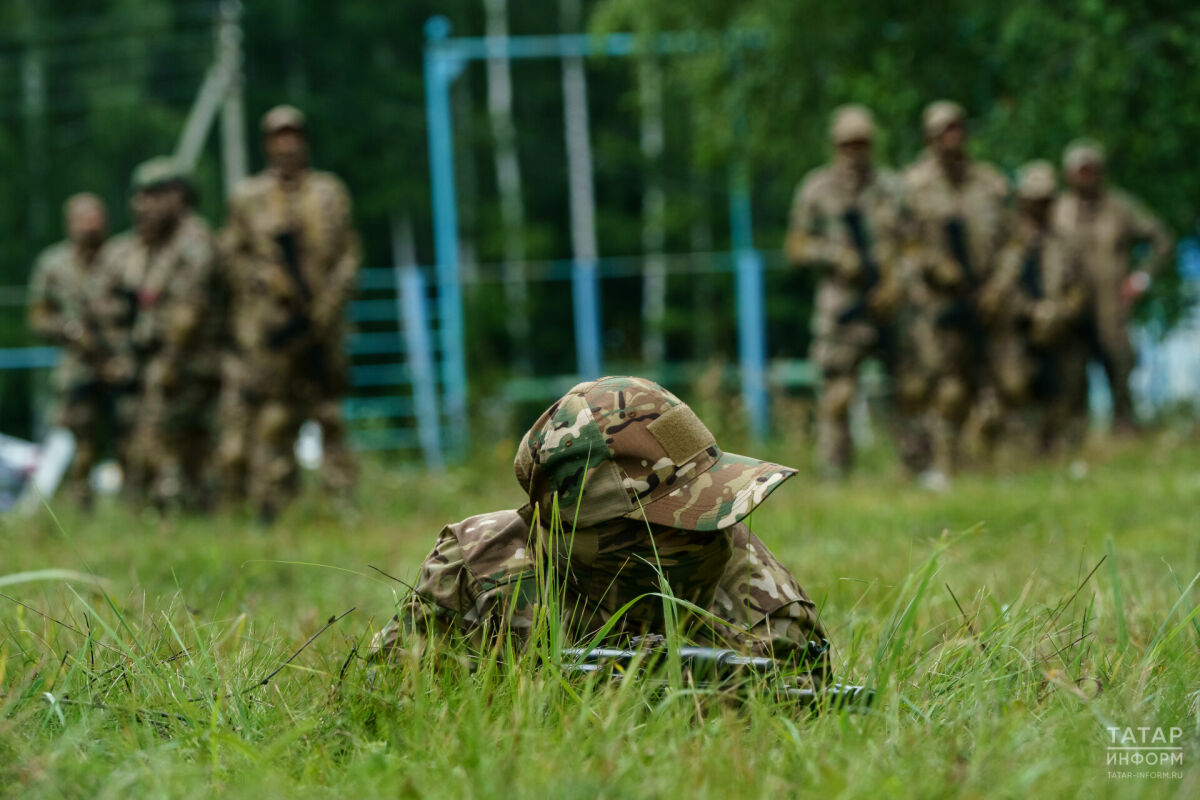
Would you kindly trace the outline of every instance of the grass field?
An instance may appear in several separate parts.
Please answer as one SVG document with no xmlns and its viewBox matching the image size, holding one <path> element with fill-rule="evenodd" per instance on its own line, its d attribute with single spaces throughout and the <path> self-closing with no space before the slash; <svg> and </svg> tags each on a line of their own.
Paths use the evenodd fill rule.
<svg viewBox="0 0 1200 800">
<path fill-rule="evenodd" d="M 1156 434 L 1141 444 L 1094 446 L 1086 476 L 1044 465 L 1021 475 L 965 477 L 948 496 L 909 487 L 881 455 L 848 485 L 821 484 L 803 474 L 784 486 L 751 522 L 822 607 L 841 680 L 872 684 L 881 692 L 872 712 L 807 717 L 764 698 L 733 707 L 691 694 L 564 682 L 555 668 L 486 669 L 474 674 L 401 672 L 373 678 L 353 654 L 388 617 L 401 589 L 369 566 L 409 579 L 442 524 L 481 511 L 520 504 L 506 443 L 474 464 L 435 478 L 410 469 L 367 465 L 358 512 L 339 518 L 308 495 L 268 534 L 242 519 L 164 520 L 110 507 L 90 519 L 69 512 L 0 522 L 0 795 L 7 797 L 675 797 L 1200 796 L 1200 447 L 1195 432 L 1185 428 Z M 1182 765 L 1109 766 L 1110 727 L 1175 729 Z M 102 579 L 102 590 L 85 578 L 15 581 L 22 572 L 66 569 Z M 332 616 L 355 608 L 261 686 Z M 1139 771 L 1166 772 L 1168 777 L 1112 776 Z"/>
</svg>

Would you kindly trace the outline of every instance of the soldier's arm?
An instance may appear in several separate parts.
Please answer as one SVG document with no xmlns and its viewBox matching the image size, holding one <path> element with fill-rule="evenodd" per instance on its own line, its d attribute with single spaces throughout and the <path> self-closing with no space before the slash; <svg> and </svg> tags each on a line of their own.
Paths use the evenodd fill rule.
<svg viewBox="0 0 1200 800">
<path fill-rule="evenodd" d="M 812 175 L 799 186 L 794 196 L 785 246 L 785 252 L 789 261 L 796 266 L 824 269 L 829 269 L 847 259 L 851 254 L 846 246 L 832 237 L 829 230 L 830 221 L 820 207 L 817 196 L 817 188 Z"/>
<path fill-rule="evenodd" d="M 731 529 L 733 550 L 710 609 L 714 615 L 728 624 L 729 631 L 719 631 L 742 649 L 754 654 L 798 662 L 805 658 L 810 641 L 827 641 L 827 635 L 819 619 L 818 609 L 791 574 L 758 537 L 741 524 Z M 829 668 L 826 656 L 811 667 L 814 677 L 819 680 L 827 675 Z"/>
<path fill-rule="evenodd" d="M 335 245 L 335 256 L 322 291 L 314 293 L 314 322 L 322 328 L 332 325 L 343 311 L 354 290 L 357 274 L 361 260 L 361 250 L 359 238 L 353 227 L 351 199 L 345 187 L 336 181 L 332 189 L 334 197 L 331 213 L 335 214 L 338 233 Z"/>
<path fill-rule="evenodd" d="M 32 272 L 28 293 L 28 324 L 32 331 L 40 337 L 52 343 L 59 344 L 63 342 L 63 319 L 59 302 L 55 295 L 51 279 L 51 266 L 43 255 L 38 258 Z"/>
<path fill-rule="evenodd" d="M 1168 262 L 1173 253 L 1174 243 L 1173 236 L 1160 218 L 1136 200 L 1130 200 L 1130 238 L 1136 242 L 1143 242 L 1148 245 L 1149 251 L 1137 267 L 1151 275 L 1156 274 L 1163 265 Z"/>
<path fill-rule="evenodd" d="M 217 263 L 217 250 L 211 237 L 206 233 L 189 244 L 183 251 L 180 265 L 172 280 L 175 284 L 172 288 L 170 299 L 165 310 L 164 345 L 168 351 L 181 352 L 191 344 L 202 321 L 209 312 L 214 297 Z"/>
</svg>

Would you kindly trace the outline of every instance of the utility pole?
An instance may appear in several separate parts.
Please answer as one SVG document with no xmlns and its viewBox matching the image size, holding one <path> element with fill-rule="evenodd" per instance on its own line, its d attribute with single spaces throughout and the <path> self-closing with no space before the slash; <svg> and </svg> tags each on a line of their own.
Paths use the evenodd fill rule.
<svg viewBox="0 0 1200 800">
<path fill-rule="evenodd" d="M 638 80 L 641 117 L 640 145 L 644 164 L 644 186 L 642 204 L 643 224 L 642 243 L 645 260 L 643 279 L 643 321 L 642 360 L 649 366 L 657 366 L 665 359 L 664 324 L 667 282 L 665 249 L 665 195 L 662 179 L 662 159 L 665 143 L 663 106 L 662 69 L 652 55 L 646 55 L 638 62 Z"/>
<path fill-rule="evenodd" d="M 590 146 L 586 78 L 582 56 L 573 55 L 562 58 L 565 129 L 568 169 L 569 200 L 573 257 L 573 304 L 578 374 L 583 380 L 602 376 L 602 358 L 600 312 L 600 296 L 597 272 L 598 249 L 596 237 L 592 155 Z M 563 33 L 575 33 L 580 29 L 582 18 L 580 0 L 559 0 Z"/>
<path fill-rule="evenodd" d="M 243 90 L 244 81 L 242 44 L 243 36 L 241 25 L 242 5 L 236 0 L 228 0 L 220 6 L 217 42 L 218 59 L 228 77 L 224 99 L 221 111 L 223 176 L 226 195 L 230 196 L 237 184 L 248 175 L 248 151 L 245 120 Z"/>
<path fill-rule="evenodd" d="M 507 0 L 483 0 L 486 12 L 487 80 L 489 115 L 494 143 L 495 164 L 503 233 L 503 277 L 506 306 L 506 324 L 509 341 L 514 350 L 516 373 L 528 375 L 532 372 L 531 346 L 525 266 L 524 213 L 521 177 L 513 111 L 512 85 L 509 61 L 507 57 L 508 30 L 507 21 Z"/>
</svg>

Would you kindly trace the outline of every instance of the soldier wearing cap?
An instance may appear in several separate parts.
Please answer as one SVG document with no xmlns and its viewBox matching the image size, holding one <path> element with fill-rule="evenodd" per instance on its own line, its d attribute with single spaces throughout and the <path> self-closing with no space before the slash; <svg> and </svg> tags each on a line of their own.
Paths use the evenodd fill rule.
<svg viewBox="0 0 1200 800">
<path fill-rule="evenodd" d="M 973 419 L 973 438 L 986 450 L 998 447 L 996 454 L 1005 465 L 1016 465 L 1034 452 L 1055 449 L 1063 442 L 1078 443 L 1080 432 L 1072 430 L 1064 416 L 1063 399 L 1079 396 L 1085 387 L 1085 365 L 1079 357 L 1082 342 L 1080 319 L 1087 301 L 1087 290 L 1081 278 L 1078 257 L 1051 227 L 1050 214 L 1057 188 L 1054 166 L 1043 159 L 1024 164 L 1017 172 L 1017 217 L 1010 240 L 997 259 L 997 267 L 978 294 L 978 311 L 987 339 L 986 375 Z"/>
<path fill-rule="evenodd" d="M 795 266 L 817 270 L 819 277 L 813 321 L 812 361 L 821 369 L 822 382 L 817 411 L 817 436 L 820 468 L 829 476 L 843 476 L 850 468 L 853 450 L 849 427 L 849 410 L 857 390 L 859 366 L 868 355 L 881 356 L 899 287 L 898 267 L 903 213 L 900 182 L 893 172 L 873 164 L 872 153 L 875 129 L 871 111 L 860 105 L 844 105 L 833 112 L 829 133 L 836 152 L 832 163 L 808 173 L 795 192 L 786 243 L 786 255 Z"/>
<path fill-rule="evenodd" d="M 206 472 L 211 445 L 212 417 L 219 381 L 217 351 L 223 317 L 216 243 L 207 225 L 192 209 L 193 189 L 188 175 L 168 157 L 158 157 L 140 164 L 133 173 L 131 204 L 135 228 L 105 249 L 103 303 L 109 349 L 113 354 L 110 380 L 123 387 L 132 384 L 123 415 L 129 438 L 124 461 L 127 490 L 136 499 L 147 498 L 162 508 L 201 507 L 205 501 Z"/>
<path fill-rule="evenodd" d="M 277 106 L 264 115 L 262 124 L 268 168 L 236 187 L 223 239 L 234 300 L 232 313 L 235 347 L 226 360 L 222 408 L 222 440 L 218 455 L 233 496 L 248 483 L 252 501 L 264 521 L 269 521 L 298 488 L 298 472 L 293 447 L 301 424 L 311 416 L 322 426 L 324 449 L 322 476 L 326 487 L 340 494 L 348 493 L 354 480 L 354 465 L 346 444 L 340 404 L 348 387 L 344 315 L 359 265 L 359 242 L 352 227 L 350 196 L 337 176 L 310 169 L 306 117 L 292 106 Z"/>
<path fill-rule="evenodd" d="M 1149 287 L 1153 275 L 1171 255 L 1173 244 L 1171 235 L 1162 222 L 1138 201 L 1122 191 L 1107 185 L 1105 153 L 1098 143 L 1088 140 L 1079 140 L 1067 146 L 1063 158 L 1063 170 L 1068 189 L 1059 199 L 1053 211 L 1053 224 L 1056 230 L 1079 251 L 1090 295 L 1090 306 L 1088 310 L 1092 355 L 1100 360 L 1106 372 L 1113 399 L 1114 430 L 1128 432 L 1136 428 L 1128 381 L 1136 359 L 1128 334 L 1128 322 L 1133 305 Z M 1133 247 L 1139 243 L 1149 246 L 1145 257 L 1135 266 L 1133 262 Z"/>
<path fill-rule="evenodd" d="M 944 486 L 960 461 L 960 435 L 976 391 L 983 346 L 974 306 L 977 291 L 993 270 L 995 257 L 1008 237 L 1007 180 L 993 166 L 971 159 L 966 150 L 965 112 L 958 104 L 943 100 L 928 105 L 922 118 L 927 151 L 904 175 L 912 217 L 913 263 L 906 285 L 907 300 L 912 310 L 910 329 L 925 395 L 927 425 L 933 468 L 924 478 L 930 486 Z"/>
<path fill-rule="evenodd" d="M 97 457 L 99 427 L 103 414 L 103 401 L 100 346 L 90 305 L 89 287 L 94 281 L 99 254 L 107 235 L 107 212 L 103 200 L 95 194 L 81 193 L 69 197 L 63 208 L 67 239 L 48 247 L 36 260 L 30 278 L 28 317 L 32 332 L 61 349 L 61 357 L 54 374 L 54 385 L 57 395 L 53 423 L 73 433 L 76 444 L 75 456 L 66 477 L 65 489 L 71 498 L 82 507 L 90 507 L 91 495 L 88 478 Z"/>
<path fill-rule="evenodd" d="M 726 644 L 761 655 L 802 659 L 807 642 L 825 639 L 815 606 L 790 574 L 745 524 L 746 517 L 795 471 L 786 467 L 724 452 L 689 407 L 656 383 L 633 377 L 610 377 L 577 385 L 541 415 L 519 445 L 514 468 L 526 502 L 521 508 L 477 515 L 444 528 L 395 619 L 374 638 L 373 651 L 381 657 L 420 653 L 429 639 L 455 639 L 479 650 L 510 637 L 524 645 L 534 632 L 539 604 L 553 591 L 569 638 L 579 638 L 611 621 L 615 637 L 664 632 L 664 600 L 650 594 L 660 592 L 660 570 L 674 596 L 708 610 L 713 617 L 693 617 L 685 624 L 691 639 Z M 633 600 L 631 608 L 614 620 L 621 608 Z"/>
</svg>

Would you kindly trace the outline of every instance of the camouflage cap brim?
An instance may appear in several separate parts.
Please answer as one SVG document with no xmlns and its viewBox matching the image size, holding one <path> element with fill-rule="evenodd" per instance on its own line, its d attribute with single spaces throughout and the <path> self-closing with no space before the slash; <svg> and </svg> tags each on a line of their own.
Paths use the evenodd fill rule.
<svg viewBox="0 0 1200 800">
<path fill-rule="evenodd" d="M 796 474 L 796 470 L 777 464 L 730 453 L 722 453 L 712 466 L 668 493 L 640 506 L 623 516 L 632 519 L 644 519 L 652 523 L 694 531 L 714 531 L 728 528 L 745 518 L 786 480 Z"/>
</svg>

